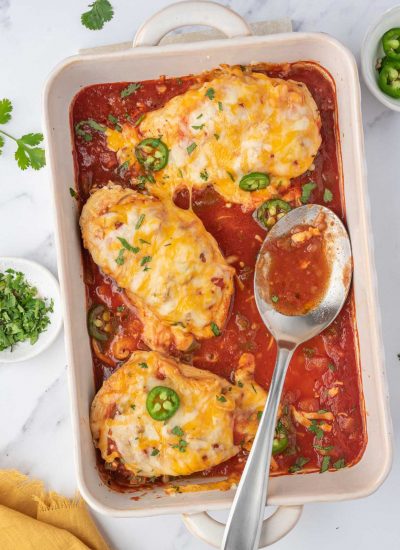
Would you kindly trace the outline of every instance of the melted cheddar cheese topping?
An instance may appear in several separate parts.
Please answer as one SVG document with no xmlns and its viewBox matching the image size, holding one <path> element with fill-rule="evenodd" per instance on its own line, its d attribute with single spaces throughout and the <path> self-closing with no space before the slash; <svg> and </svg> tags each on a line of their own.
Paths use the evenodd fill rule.
<svg viewBox="0 0 400 550">
<path fill-rule="evenodd" d="M 265 405 L 266 393 L 255 382 L 242 384 L 240 388 L 232 385 L 222 378 L 210 372 L 184 364 L 155 352 L 136 351 L 131 358 L 104 383 L 92 403 L 90 420 L 93 438 L 103 458 L 112 469 L 119 460 L 133 475 L 147 477 L 166 475 L 175 476 L 186 475 L 204 470 L 227 460 L 239 452 L 240 447 L 234 443 L 235 424 L 238 415 L 242 418 L 253 416 L 254 412 Z M 146 408 L 147 394 L 156 386 L 162 385 L 172 389 L 179 395 L 180 405 L 176 413 L 169 420 L 159 421 L 152 418 Z M 239 367 L 237 375 L 240 379 L 249 382 L 252 375 L 252 368 L 248 363 Z M 248 438 L 253 438 L 255 432 L 249 431 Z"/>
<path fill-rule="evenodd" d="M 232 298 L 234 269 L 227 264 L 221 253 L 215 240 L 205 229 L 201 221 L 190 211 L 178 208 L 169 200 L 161 201 L 155 197 L 140 194 L 130 189 L 110 185 L 97 191 L 89 198 L 82 211 L 80 222 L 84 245 L 89 251 L 95 263 L 123 289 L 136 308 L 144 327 L 143 338 L 152 349 L 168 350 L 172 346 L 184 350 L 190 346 L 194 337 L 207 338 L 214 336 L 212 328 L 214 323 L 219 329 L 224 326 Z"/>
<path fill-rule="evenodd" d="M 290 183 L 290 179 L 300 175 L 310 168 L 321 143 L 320 129 L 321 121 L 316 105 L 308 89 L 303 83 L 270 77 L 258 72 L 246 73 L 237 68 L 225 68 L 209 81 L 195 85 L 186 92 L 171 99 L 161 108 L 148 113 L 137 127 L 127 124 L 123 125 L 122 131 L 108 130 L 108 148 L 117 152 L 119 163 L 136 164 L 135 147 L 142 139 L 160 136 L 169 149 L 169 162 L 165 168 L 155 173 L 156 183 L 151 189 L 153 194 L 170 196 L 181 186 L 201 188 L 211 184 L 228 201 L 242 204 L 244 209 L 253 209 L 266 199 L 285 193 Z M 242 177 L 250 172 L 264 172 L 270 175 L 270 185 L 262 190 L 251 192 L 240 189 L 239 182 Z"/>
</svg>

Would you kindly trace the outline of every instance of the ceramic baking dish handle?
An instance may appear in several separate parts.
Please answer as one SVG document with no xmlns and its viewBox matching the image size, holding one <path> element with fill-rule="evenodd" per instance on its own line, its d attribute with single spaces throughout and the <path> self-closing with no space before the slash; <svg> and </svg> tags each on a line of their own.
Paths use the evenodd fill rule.
<svg viewBox="0 0 400 550">
<path fill-rule="evenodd" d="M 137 32 L 133 41 L 133 47 L 142 46 L 150 46 L 157 45 L 163 37 L 171 31 L 180 27 L 192 25 L 200 25 L 212 27 L 218 29 L 228 37 L 251 35 L 251 30 L 247 23 L 239 15 L 228 8 L 214 2 L 200 1 L 186 1 L 176 3 L 168 6 L 155 14 L 141 26 Z"/>
<path fill-rule="evenodd" d="M 284 506 L 278 507 L 274 513 L 263 522 L 259 546 L 259 550 L 273 544 L 289 533 L 295 526 L 300 518 L 303 507 L 299 505 L 297 506 Z M 192 514 L 183 514 L 182 517 L 185 524 L 190 532 L 212 546 L 220 548 L 222 541 L 225 525 L 214 519 L 206 512 Z"/>
</svg>

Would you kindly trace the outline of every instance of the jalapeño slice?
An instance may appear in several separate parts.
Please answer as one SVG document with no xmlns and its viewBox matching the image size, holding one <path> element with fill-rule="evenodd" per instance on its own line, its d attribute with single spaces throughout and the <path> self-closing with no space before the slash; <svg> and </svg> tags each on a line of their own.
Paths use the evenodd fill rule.
<svg viewBox="0 0 400 550">
<path fill-rule="evenodd" d="M 291 207 L 289 203 L 281 199 L 271 199 L 266 201 L 257 209 L 256 214 L 257 219 L 265 228 L 269 229 L 283 216 L 291 210 Z"/>
<path fill-rule="evenodd" d="M 178 409 L 180 405 L 180 400 L 178 394 L 171 388 L 164 386 L 155 386 L 149 393 L 147 397 L 146 404 L 147 410 L 149 414 L 154 420 L 163 421 L 172 417 Z"/>
<path fill-rule="evenodd" d="M 88 311 L 88 317 L 87 321 L 89 334 L 94 338 L 99 341 L 107 341 L 110 336 L 111 330 L 111 316 L 110 311 L 105 305 L 101 304 L 96 304 Z"/>
<path fill-rule="evenodd" d="M 252 172 L 242 177 L 239 183 L 239 186 L 242 190 L 252 192 L 257 190 L 266 188 L 270 182 L 269 175 L 265 173 L 259 172 Z"/>
<path fill-rule="evenodd" d="M 273 441 L 272 454 L 278 454 L 282 452 L 287 448 L 288 444 L 288 433 L 286 429 L 279 421 L 275 431 L 275 436 Z"/>
<path fill-rule="evenodd" d="M 158 171 L 165 167 L 168 161 L 169 153 L 167 145 L 158 138 L 146 138 L 139 143 L 135 148 L 135 154 L 138 161 L 147 169 L 153 171 Z"/>
</svg>

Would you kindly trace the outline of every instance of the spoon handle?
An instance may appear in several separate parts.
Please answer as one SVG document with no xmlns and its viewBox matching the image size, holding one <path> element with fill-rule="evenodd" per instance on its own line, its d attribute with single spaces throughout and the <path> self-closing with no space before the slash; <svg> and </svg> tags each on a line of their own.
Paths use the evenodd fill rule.
<svg viewBox="0 0 400 550">
<path fill-rule="evenodd" d="M 264 411 L 234 499 L 226 526 L 222 543 L 221 550 L 257 550 L 260 538 L 262 521 L 266 502 L 272 447 L 275 432 L 276 418 L 288 366 L 292 355 L 296 346 L 292 344 L 280 347 L 278 343 L 277 358 Z"/>
</svg>

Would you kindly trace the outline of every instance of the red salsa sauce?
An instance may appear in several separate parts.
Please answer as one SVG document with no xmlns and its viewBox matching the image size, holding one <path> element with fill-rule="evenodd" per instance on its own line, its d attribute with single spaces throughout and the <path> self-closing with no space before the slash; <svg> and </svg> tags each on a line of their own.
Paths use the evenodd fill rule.
<svg viewBox="0 0 400 550">
<path fill-rule="evenodd" d="M 273 304 L 274 309 L 285 315 L 304 315 L 319 304 L 324 296 L 327 288 L 331 271 L 331 267 L 326 254 L 323 223 L 321 223 L 321 228 L 309 226 L 296 226 L 287 234 L 272 240 L 265 249 L 267 255 L 261 257 L 261 269 L 260 282 L 267 291 L 268 301 Z M 264 280 L 266 273 L 268 280 Z"/>
<path fill-rule="evenodd" d="M 366 445 L 365 414 L 357 349 L 358 345 L 353 295 L 351 291 L 342 312 L 324 332 L 298 348 L 289 367 L 282 400 L 282 417 L 288 431 L 289 445 L 283 453 L 274 456 L 273 475 L 296 473 L 299 463 L 307 471 L 324 471 L 328 458 L 328 468 L 335 469 L 353 465 L 360 460 Z M 239 205 L 226 205 L 223 199 L 211 187 L 193 194 L 193 210 L 217 241 L 225 257 L 235 257 L 233 265 L 236 269 L 235 295 L 228 320 L 220 336 L 203 341 L 194 353 L 181 355 L 180 359 L 230 380 L 242 354 L 246 352 L 254 354 L 256 366 L 255 376 L 258 383 L 268 390 L 276 356 L 276 344 L 259 316 L 253 294 L 253 279 L 255 262 L 265 233 L 253 219 L 251 213 L 244 213 Z M 298 206 L 303 184 L 311 181 L 315 183 L 309 203 L 326 204 L 345 222 L 344 198 L 342 189 L 339 138 L 334 84 L 328 74 L 315 64 L 308 62 L 277 65 L 259 65 L 255 69 L 271 76 L 300 81 L 307 85 L 318 107 L 322 123 L 321 129 L 322 143 L 311 170 L 294 179 L 291 188 L 292 206 Z M 159 108 L 173 97 L 186 91 L 196 78 L 191 76 L 142 82 L 140 88 L 128 97 L 122 98 L 121 93 L 128 83 L 98 84 L 85 88 L 77 94 L 71 108 L 71 124 L 73 129 L 83 120 L 93 119 L 100 124 L 110 126 L 110 115 L 120 124 L 137 121 L 143 113 Z M 94 304 L 103 303 L 111 310 L 115 336 L 109 344 L 100 346 L 92 339 L 93 363 L 96 389 L 114 372 L 135 349 L 148 349 L 141 339 L 141 324 L 121 291 L 94 263 L 84 249 L 83 257 L 88 309 Z M 112 181 L 124 186 L 130 186 L 135 169 L 120 170 L 115 152 L 108 150 L 104 133 L 90 129 L 91 139 L 87 141 L 73 131 L 73 150 L 76 172 L 78 200 L 81 207 L 86 201 L 91 189 Z M 236 457 L 196 476 L 237 475 L 242 471 L 248 453 L 244 448 Z M 329 431 L 320 432 L 319 421 L 312 420 L 308 428 L 294 421 L 292 415 L 293 407 L 299 411 L 310 413 L 330 411 L 333 415 Z M 108 472 L 99 458 L 99 470 L 104 480 L 115 489 L 126 490 L 126 472 Z M 175 198 L 176 205 L 188 208 L 188 192 L 179 192 Z M 328 205 L 322 199 L 327 188 L 332 196 Z"/>
</svg>

